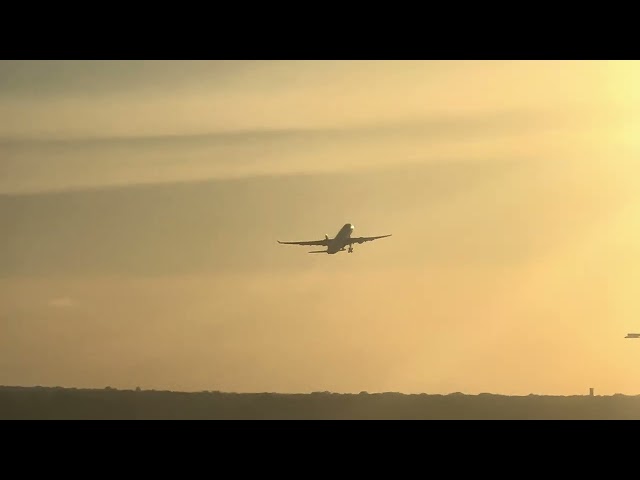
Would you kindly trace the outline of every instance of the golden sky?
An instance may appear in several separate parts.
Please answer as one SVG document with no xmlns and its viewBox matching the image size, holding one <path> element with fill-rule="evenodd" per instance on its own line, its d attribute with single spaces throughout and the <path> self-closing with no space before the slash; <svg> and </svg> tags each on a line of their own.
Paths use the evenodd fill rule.
<svg viewBox="0 0 640 480">
<path fill-rule="evenodd" d="M 640 342 L 623 338 L 627 332 L 640 331 L 640 209 L 639 62 L 609 61 L 390 61 L 26 62 L 2 61 L 0 73 L 0 384 L 199 390 L 302 392 L 314 391 L 463 393 L 546 394 L 639 393 Z M 335 234 L 346 221 L 355 224 L 355 235 L 394 234 L 389 238 L 356 247 L 353 255 L 308 255 L 309 248 L 277 245 L 276 240 L 316 239 Z"/>
</svg>

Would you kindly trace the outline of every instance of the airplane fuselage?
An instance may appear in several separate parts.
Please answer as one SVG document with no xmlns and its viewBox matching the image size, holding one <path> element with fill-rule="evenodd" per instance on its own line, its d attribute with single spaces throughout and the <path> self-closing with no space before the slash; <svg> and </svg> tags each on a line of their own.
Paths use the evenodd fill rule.
<svg viewBox="0 0 640 480">
<path fill-rule="evenodd" d="M 354 226 L 349 223 L 343 226 L 332 240 L 330 238 L 327 247 L 327 254 L 335 254 L 341 251 L 344 251 L 346 246 L 354 230 Z"/>
</svg>

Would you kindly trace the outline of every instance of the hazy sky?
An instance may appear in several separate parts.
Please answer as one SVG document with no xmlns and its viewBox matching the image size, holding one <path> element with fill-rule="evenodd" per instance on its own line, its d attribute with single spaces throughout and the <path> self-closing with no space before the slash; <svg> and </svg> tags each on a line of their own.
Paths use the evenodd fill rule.
<svg viewBox="0 0 640 480">
<path fill-rule="evenodd" d="M 627 332 L 640 331 L 640 196 L 639 62 L 218 61 L 200 62 L 0 62 L 0 71 L 0 384 L 200 390 L 303 392 L 319 390 L 547 394 L 639 393 L 640 342 L 623 339 Z M 355 235 L 394 234 L 391 238 L 355 247 L 355 254 L 308 255 L 309 248 L 277 245 L 276 240 L 307 240 L 332 235 L 347 221 L 356 224 Z"/>
</svg>

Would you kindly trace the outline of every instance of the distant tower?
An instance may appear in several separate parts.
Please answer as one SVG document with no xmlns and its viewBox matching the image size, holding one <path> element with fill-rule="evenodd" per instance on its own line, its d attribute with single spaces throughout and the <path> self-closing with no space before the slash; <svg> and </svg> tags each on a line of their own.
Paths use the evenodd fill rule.
<svg viewBox="0 0 640 480">
<path fill-rule="evenodd" d="M 590 396 L 594 396 L 594 388 L 590 388 Z"/>
</svg>

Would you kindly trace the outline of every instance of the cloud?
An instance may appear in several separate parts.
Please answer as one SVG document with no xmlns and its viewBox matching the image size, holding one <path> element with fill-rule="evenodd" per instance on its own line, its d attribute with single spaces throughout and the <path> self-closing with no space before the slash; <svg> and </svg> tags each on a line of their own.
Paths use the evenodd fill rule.
<svg viewBox="0 0 640 480">
<path fill-rule="evenodd" d="M 68 297 L 61 297 L 59 298 L 55 298 L 51 300 L 50 299 L 49 305 L 50 307 L 57 308 L 68 308 L 72 307 L 76 305 L 76 302 L 72 299 Z"/>
<path fill-rule="evenodd" d="M 477 114 L 457 114 L 429 116 L 392 121 L 374 119 L 356 126 L 327 128 L 275 128 L 178 135 L 140 135 L 53 139 L 49 138 L 19 138 L 0 137 L 0 167 L 6 174 L 0 178 L 0 193 L 19 193 L 49 191 L 143 183 L 156 183 L 299 173 L 321 173 L 368 169 L 404 163 L 448 161 L 452 159 L 481 160 L 498 157 L 507 158 L 539 156 L 539 150 L 548 147 L 560 132 L 580 131 L 583 123 L 570 114 L 560 115 L 541 109 L 511 110 L 507 109 Z"/>
</svg>

